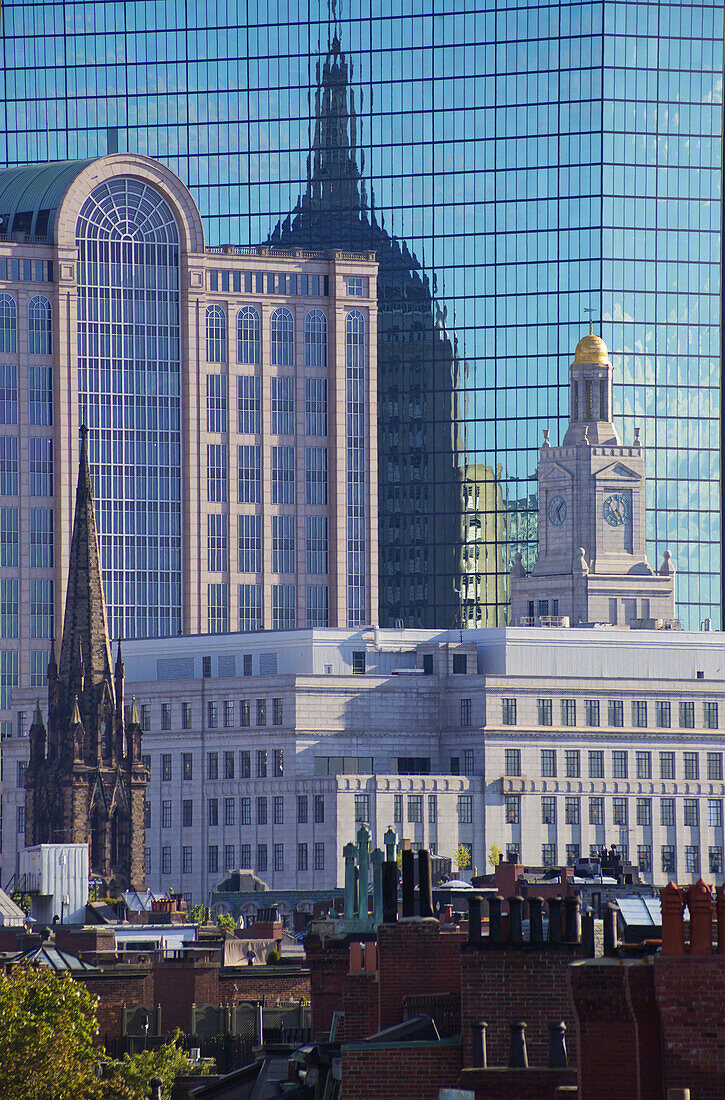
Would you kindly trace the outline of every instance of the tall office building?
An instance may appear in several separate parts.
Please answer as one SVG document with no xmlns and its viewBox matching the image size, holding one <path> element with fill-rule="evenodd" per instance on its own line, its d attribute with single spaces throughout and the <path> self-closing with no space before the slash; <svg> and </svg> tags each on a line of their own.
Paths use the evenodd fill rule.
<svg viewBox="0 0 725 1100">
<path fill-rule="evenodd" d="M 646 531 L 650 561 L 668 547 L 678 568 L 678 612 L 687 625 L 720 621 L 721 263 L 723 12 L 720 0 L 684 6 L 608 0 L 519 6 L 499 0 L 434 12 L 430 5 L 350 2 L 331 12 L 325 4 L 235 4 L 20 3 L 6 0 L 2 7 L 2 148 L 4 163 L 92 156 L 114 148 L 161 157 L 189 186 L 204 217 L 210 243 L 261 242 L 295 232 L 315 201 L 323 204 L 329 234 L 344 248 L 353 222 L 357 241 L 381 251 L 380 384 L 381 620 L 414 624 L 456 615 L 485 626 L 500 620 L 508 593 L 507 572 L 517 549 L 528 569 L 536 555 L 537 441 L 546 426 L 559 444 L 568 414 L 566 381 L 570 352 L 589 317 L 613 354 L 615 422 L 623 439 L 640 426 L 650 487 Z M 421 372 L 411 370 L 419 336 Z"/>
<path fill-rule="evenodd" d="M 167 167 L 147 157 L 119 154 L 93 159 L 0 170 L 0 211 L 10 231 L 0 245 L 0 721 L 6 734 L 11 694 L 17 686 L 44 687 L 51 640 L 58 632 L 67 580 L 79 426 L 86 425 L 110 633 L 117 639 L 322 626 L 360 626 L 377 620 L 376 391 L 376 266 L 369 254 L 205 247 L 202 221 L 188 189 Z"/>
</svg>

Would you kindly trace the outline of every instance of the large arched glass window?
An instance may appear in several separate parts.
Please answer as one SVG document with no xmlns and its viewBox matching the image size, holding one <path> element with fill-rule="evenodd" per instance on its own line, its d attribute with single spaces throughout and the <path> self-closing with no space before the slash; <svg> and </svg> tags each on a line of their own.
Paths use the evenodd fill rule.
<svg viewBox="0 0 725 1100">
<path fill-rule="evenodd" d="M 206 328 L 207 362 L 226 362 L 226 317 L 224 309 L 218 305 L 210 305 L 206 311 Z"/>
<path fill-rule="evenodd" d="M 181 347 L 179 226 L 163 192 L 137 178 L 117 175 L 97 184 L 84 201 L 76 223 L 78 258 L 78 322 L 77 349 L 79 422 L 89 427 L 89 453 L 110 632 L 113 637 L 129 638 L 178 634 L 181 629 Z"/>
<path fill-rule="evenodd" d="M 271 357 L 272 365 L 291 366 L 294 362 L 294 325 L 291 313 L 286 308 L 278 308 L 271 314 Z"/>
<path fill-rule="evenodd" d="M 242 364 L 259 364 L 260 360 L 261 329 L 259 311 L 250 305 L 239 310 L 237 317 L 237 361 Z"/>
<path fill-rule="evenodd" d="M 17 308 L 14 300 L 9 294 L 0 294 L 0 353 L 15 353 L 17 349 Z"/>
<path fill-rule="evenodd" d="M 30 300 L 28 308 L 28 323 L 29 355 L 50 355 L 52 350 L 51 307 L 50 301 L 45 296 L 37 295 Z"/>
<path fill-rule="evenodd" d="M 312 367 L 327 367 L 327 322 L 325 314 L 320 309 L 314 309 L 307 313 L 305 320 L 304 338 L 305 352 L 305 365 Z"/>
</svg>

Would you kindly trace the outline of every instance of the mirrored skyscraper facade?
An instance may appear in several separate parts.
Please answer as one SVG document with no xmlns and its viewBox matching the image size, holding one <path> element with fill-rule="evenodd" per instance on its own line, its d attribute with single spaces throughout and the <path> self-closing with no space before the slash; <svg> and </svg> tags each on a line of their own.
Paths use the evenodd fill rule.
<svg viewBox="0 0 725 1100">
<path fill-rule="evenodd" d="M 537 462 L 543 427 L 558 444 L 568 415 L 567 376 L 573 348 L 591 320 L 609 348 L 614 372 L 615 422 L 625 438 L 639 425 L 647 458 L 649 559 L 658 562 L 666 546 L 677 565 L 678 612 L 687 626 L 720 621 L 721 513 L 720 465 L 723 69 L 723 12 L 720 0 L 687 6 L 614 0 L 566 4 L 446 3 L 347 0 L 336 8 L 297 0 L 165 3 L 20 3 L 4 0 L 1 11 L 0 164 L 72 159 L 118 150 L 158 157 L 187 182 L 204 218 L 207 242 L 375 250 L 379 260 L 379 401 L 380 617 L 382 623 L 493 625 L 505 619 L 510 564 L 517 549 L 528 566 L 536 556 Z"/>
</svg>

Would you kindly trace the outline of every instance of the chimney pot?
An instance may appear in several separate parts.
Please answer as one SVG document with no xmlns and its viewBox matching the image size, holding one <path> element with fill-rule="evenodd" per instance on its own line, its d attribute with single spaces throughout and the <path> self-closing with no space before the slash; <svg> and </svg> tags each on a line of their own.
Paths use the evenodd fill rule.
<svg viewBox="0 0 725 1100">
<path fill-rule="evenodd" d="M 666 955 L 681 955 L 685 953 L 684 938 L 684 920 L 683 915 L 684 893 L 671 881 L 665 888 L 660 891 L 661 899 L 662 923 L 662 953 Z"/>
<path fill-rule="evenodd" d="M 562 940 L 562 901 L 561 897 L 552 897 L 548 899 L 549 919 L 549 942 L 554 943 L 560 943 Z"/>
<path fill-rule="evenodd" d="M 497 894 L 488 896 L 489 914 L 489 940 L 492 942 L 501 942 L 503 938 L 502 916 L 501 909 L 503 898 Z"/>
<path fill-rule="evenodd" d="M 383 915 L 383 923 L 395 923 L 398 918 L 398 869 L 396 860 L 383 862 L 382 869 Z"/>
<path fill-rule="evenodd" d="M 487 1068 L 487 1053 L 486 1036 L 487 1022 L 483 1021 L 479 1021 L 471 1025 L 472 1035 L 472 1068 Z"/>
<path fill-rule="evenodd" d="M 607 958 L 616 956 L 618 940 L 617 931 L 617 907 L 610 901 L 604 908 L 604 927 L 603 931 L 604 943 L 604 954 Z"/>
<path fill-rule="evenodd" d="M 687 901 L 690 914 L 690 954 L 712 954 L 712 911 L 713 907 L 711 890 L 700 877 L 697 883 L 691 886 L 687 893 Z"/>
<path fill-rule="evenodd" d="M 586 958 L 593 958 L 595 954 L 594 933 L 594 913 L 592 907 L 587 907 L 582 914 L 582 935 L 581 939 L 582 947 L 582 955 Z"/>
<path fill-rule="evenodd" d="M 530 934 L 529 938 L 531 943 L 542 944 L 544 939 L 543 932 L 543 898 L 536 896 L 528 897 L 530 930 Z"/>
<path fill-rule="evenodd" d="M 418 871 L 420 914 L 421 917 L 434 917 L 431 875 L 431 868 L 430 855 L 429 851 L 425 849 L 421 849 L 418 853 Z"/>
<path fill-rule="evenodd" d="M 415 916 L 415 897 L 414 888 L 415 884 L 414 865 L 414 852 L 410 849 L 404 849 L 402 853 L 402 911 L 403 918 Z"/>
<path fill-rule="evenodd" d="M 549 1036 L 548 1053 L 548 1066 L 551 1068 L 566 1068 L 568 1064 L 566 1045 L 565 1039 L 566 1031 L 566 1024 L 563 1020 L 556 1022 L 550 1022 L 548 1025 Z"/>
<path fill-rule="evenodd" d="M 568 943 L 581 943 L 581 903 L 579 895 L 570 895 L 565 897 L 564 901 L 565 921 L 565 938 Z"/>
<path fill-rule="evenodd" d="M 482 896 L 474 894 L 468 896 L 468 937 L 469 943 L 474 943 L 479 944 L 482 940 Z"/>
<path fill-rule="evenodd" d="M 510 1045 L 509 1068 L 528 1068 L 528 1063 L 525 1031 L 527 1026 L 526 1022 L 521 1021 L 510 1024 Z"/>
<path fill-rule="evenodd" d="M 522 910 L 523 910 L 523 898 L 516 896 L 512 896 L 508 898 L 509 917 L 509 934 L 511 943 L 519 943 L 523 942 Z"/>
</svg>

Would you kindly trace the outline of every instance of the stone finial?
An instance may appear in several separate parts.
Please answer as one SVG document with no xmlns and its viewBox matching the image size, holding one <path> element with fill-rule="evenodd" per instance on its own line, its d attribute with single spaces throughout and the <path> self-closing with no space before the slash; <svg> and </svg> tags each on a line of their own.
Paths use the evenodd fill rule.
<svg viewBox="0 0 725 1100">
<path fill-rule="evenodd" d="M 675 567 L 671 559 L 671 554 L 669 550 L 663 550 L 663 561 L 658 573 L 663 576 L 673 575 L 675 572 Z"/>
<path fill-rule="evenodd" d="M 397 834 L 391 825 L 389 826 L 383 838 L 386 850 L 386 861 L 395 861 L 396 857 L 396 851 L 398 839 Z"/>
<path fill-rule="evenodd" d="M 585 549 L 582 547 L 578 547 L 572 567 L 572 572 L 575 574 L 587 575 L 589 572 L 589 567 L 585 557 Z"/>
<path fill-rule="evenodd" d="M 522 563 L 522 557 L 521 553 L 517 551 L 514 555 L 514 562 L 511 568 L 510 575 L 512 577 L 526 577 L 526 572 Z"/>
<path fill-rule="evenodd" d="M 542 447 L 546 448 L 550 447 L 550 443 L 549 439 L 550 433 L 550 428 L 543 428 L 543 442 Z"/>
</svg>

